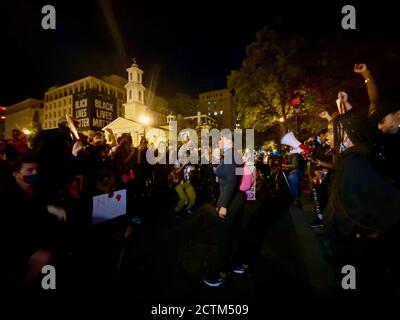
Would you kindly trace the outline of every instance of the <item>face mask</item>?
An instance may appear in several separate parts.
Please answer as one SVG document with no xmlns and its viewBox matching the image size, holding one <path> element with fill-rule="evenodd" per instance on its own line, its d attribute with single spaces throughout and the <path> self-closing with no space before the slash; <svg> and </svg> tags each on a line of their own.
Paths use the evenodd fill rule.
<svg viewBox="0 0 400 320">
<path fill-rule="evenodd" d="M 23 175 L 23 178 L 24 182 L 25 182 L 31 185 L 37 184 L 38 180 L 38 174 L 34 174 L 32 175 Z"/>
</svg>

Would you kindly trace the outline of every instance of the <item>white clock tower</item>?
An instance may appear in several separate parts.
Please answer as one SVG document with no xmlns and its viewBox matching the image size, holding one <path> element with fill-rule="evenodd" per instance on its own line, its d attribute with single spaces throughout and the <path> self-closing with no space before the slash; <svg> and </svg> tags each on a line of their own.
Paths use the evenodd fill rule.
<svg viewBox="0 0 400 320">
<path fill-rule="evenodd" d="M 139 121 L 139 117 L 140 117 L 146 114 L 147 108 L 144 101 L 145 88 L 142 83 L 142 77 L 144 72 L 140 69 L 134 58 L 132 65 L 127 69 L 128 75 L 128 81 L 125 86 L 126 90 L 127 103 L 125 105 L 125 118 L 135 121 Z"/>
</svg>

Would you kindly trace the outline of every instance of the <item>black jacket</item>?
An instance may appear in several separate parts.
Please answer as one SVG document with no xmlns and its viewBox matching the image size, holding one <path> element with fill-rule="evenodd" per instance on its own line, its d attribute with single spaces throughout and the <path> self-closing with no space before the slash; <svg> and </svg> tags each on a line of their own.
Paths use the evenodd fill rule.
<svg viewBox="0 0 400 320">
<path fill-rule="evenodd" d="M 234 154 L 237 154 L 237 159 L 241 158 L 239 154 L 235 151 L 233 149 L 229 149 L 224 153 L 224 157 L 221 161 L 216 170 L 216 175 L 219 180 L 220 194 L 217 203 L 217 207 L 223 207 L 228 208 L 233 197 L 239 189 L 240 181 L 241 176 L 236 175 L 236 168 L 242 165 L 241 163 L 236 163 Z"/>
<path fill-rule="evenodd" d="M 371 165 L 367 155 L 359 152 L 355 148 L 351 148 L 343 154 L 340 164 L 334 173 L 334 180 L 339 179 L 335 189 L 330 191 L 330 199 L 324 218 L 328 226 L 332 226 L 337 233 L 342 236 L 350 236 L 358 227 L 373 232 L 378 232 L 383 233 L 392 229 L 400 222 L 400 191 L 386 178 L 379 174 L 375 168 Z"/>
</svg>

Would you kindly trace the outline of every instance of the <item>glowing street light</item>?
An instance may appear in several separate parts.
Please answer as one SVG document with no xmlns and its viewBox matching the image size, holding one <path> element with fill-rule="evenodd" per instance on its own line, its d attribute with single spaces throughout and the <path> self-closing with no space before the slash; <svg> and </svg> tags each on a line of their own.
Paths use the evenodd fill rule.
<svg viewBox="0 0 400 320">
<path fill-rule="evenodd" d="M 279 120 L 279 122 L 283 123 L 285 120 L 283 117 L 280 117 Z"/>
<path fill-rule="evenodd" d="M 145 139 L 146 137 L 146 126 L 149 125 L 150 121 L 150 118 L 148 116 L 144 115 L 143 115 L 139 117 L 139 121 L 143 126 L 143 133 Z"/>
<path fill-rule="evenodd" d="M 148 125 L 150 122 L 150 118 L 147 116 L 143 115 L 139 117 L 139 122 L 144 125 Z"/>
<path fill-rule="evenodd" d="M 25 128 L 21 131 L 23 131 L 25 135 L 30 135 L 31 133 L 32 132 L 28 129 Z"/>
</svg>

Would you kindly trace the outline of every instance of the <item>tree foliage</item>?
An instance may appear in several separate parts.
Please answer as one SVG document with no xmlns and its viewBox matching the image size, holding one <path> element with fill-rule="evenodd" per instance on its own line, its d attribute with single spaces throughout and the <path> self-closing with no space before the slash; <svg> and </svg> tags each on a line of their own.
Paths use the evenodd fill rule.
<svg viewBox="0 0 400 320">
<path fill-rule="evenodd" d="M 318 117 L 318 112 L 324 109 L 332 112 L 336 111 L 335 101 L 339 90 L 348 93 L 353 106 L 367 109 L 368 105 L 367 94 L 361 77 L 353 72 L 354 63 L 371 63 L 373 69 L 378 70 L 381 64 L 376 62 L 376 57 L 382 54 L 382 47 L 388 48 L 386 52 L 395 52 L 395 48 L 390 48 L 377 40 L 375 46 L 363 43 L 348 43 L 339 37 L 323 40 L 310 41 L 297 36 L 289 38 L 284 38 L 268 28 L 264 28 L 257 33 L 255 41 L 246 48 L 246 56 L 240 68 L 231 72 L 228 78 L 228 87 L 233 93 L 236 101 L 238 117 L 241 121 L 244 128 L 252 128 L 265 139 L 274 139 L 278 142 L 281 135 L 287 131 L 299 132 L 299 139 L 306 139 L 326 125 L 326 121 Z M 294 99 L 298 99 L 300 103 L 295 109 L 291 103 Z"/>
</svg>

